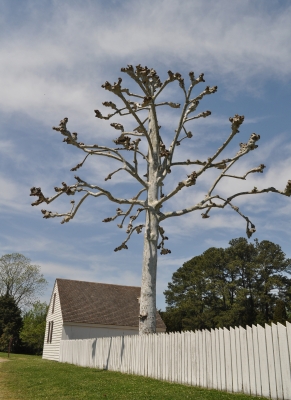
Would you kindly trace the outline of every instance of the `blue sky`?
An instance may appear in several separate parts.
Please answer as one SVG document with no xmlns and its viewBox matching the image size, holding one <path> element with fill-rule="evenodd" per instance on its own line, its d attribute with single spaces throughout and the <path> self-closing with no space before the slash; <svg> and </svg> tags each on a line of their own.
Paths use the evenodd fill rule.
<svg viewBox="0 0 291 400">
<path fill-rule="evenodd" d="M 56 277 L 130 285 L 141 285 L 142 235 L 133 236 L 127 251 L 117 252 L 112 251 L 125 239 L 125 232 L 117 228 L 115 223 L 103 224 L 102 219 L 113 215 L 116 207 L 103 199 L 89 199 L 71 223 L 61 225 L 59 219 L 43 220 L 40 207 L 31 207 L 30 187 L 39 185 L 47 196 L 54 194 L 54 188 L 63 182 L 74 184 L 72 167 L 82 160 L 83 155 L 63 142 L 61 135 L 51 129 L 64 117 L 69 117 L 68 129 L 78 132 L 80 140 L 86 143 L 110 144 L 117 134 L 106 121 L 95 119 L 93 109 L 103 109 L 102 101 L 116 99 L 100 87 L 106 80 L 113 82 L 122 75 L 125 84 L 132 85 L 119 70 L 129 64 L 140 64 L 155 68 L 162 81 L 167 78 L 167 71 L 180 72 L 188 80 L 188 72 L 194 70 L 197 76 L 204 71 L 206 82 L 197 88 L 197 94 L 207 85 L 218 85 L 218 92 L 202 101 L 198 111 L 211 110 L 213 114 L 188 126 L 194 135 L 190 142 L 179 148 L 179 158 L 207 158 L 221 145 L 231 131 L 228 118 L 236 114 L 245 115 L 245 122 L 224 156 L 231 156 L 237 151 L 240 142 L 246 142 L 253 131 L 260 134 L 259 147 L 242 159 L 235 171 L 242 174 L 262 163 L 267 166 L 263 174 L 251 174 L 246 182 L 227 179 L 221 187 L 221 193 L 230 194 L 240 190 L 274 186 L 282 191 L 291 177 L 291 84 L 291 5 L 289 1 L 208 0 L 104 1 L 20 1 L 4 0 L 0 4 L 1 46 L 0 78 L 1 82 L 0 103 L 0 255 L 19 251 L 40 266 L 50 285 L 42 300 L 48 301 Z M 231 239 L 245 235 L 245 221 L 232 211 L 227 209 L 213 212 L 210 219 L 202 219 L 199 212 L 169 220 L 164 224 L 172 254 L 158 258 L 157 306 L 164 309 L 164 291 L 173 274 L 183 263 L 211 246 L 226 247 Z M 237 205 L 255 223 L 257 230 L 252 239 L 269 240 L 280 245 L 287 256 L 291 257 L 290 198 L 273 194 L 263 194 L 238 200 Z M 171 209 L 184 207 L 198 201 L 216 176 L 211 171 L 200 185 L 193 186 L 170 203 Z M 113 168 L 109 162 L 95 158 L 78 171 L 78 175 L 99 185 Z M 161 111 L 160 118 L 166 144 L 170 142 L 178 117 L 177 110 Z M 135 184 L 127 178 L 122 182 L 114 178 L 104 184 L 123 198 L 133 190 Z M 179 102 L 182 96 L 175 81 L 163 95 L 168 101 Z M 71 197 L 64 197 L 45 208 L 53 211 L 69 210 Z M 174 187 L 177 181 L 185 178 L 188 170 L 181 168 L 170 175 L 168 187 Z"/>
</svg>

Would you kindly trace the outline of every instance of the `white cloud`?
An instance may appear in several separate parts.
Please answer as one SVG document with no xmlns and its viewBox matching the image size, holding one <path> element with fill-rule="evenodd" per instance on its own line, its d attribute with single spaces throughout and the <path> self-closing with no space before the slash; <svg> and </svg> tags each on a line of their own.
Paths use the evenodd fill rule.
<svg viewBox="0 0 291 400">
<path fill-rule="evenodd" d="M 287 107 L 289 93 L 286 89 L 291 77 L 291 32 L 289 26 L 291 7 L 288 3 L 244 0 L 231 1 L 175 0 L 160 0 L 151 4 L 138 0 L 95 2 L 85 0 L 81 3 L 68 1 L 37 2 L 29 0 L 15 8 L 13 1 L 4 0 L 0 16 L 3 29 L 0 41 L 2 61 L 0 68 L 1 156 L 0 162 L 1 250 L 8 252 L 20 251 L 38 260 L 51 280 L 57 276 L 106 282 L 139 285 L 142 238 L 134 238 L 127 253 L 106 253 L 124 240 L 124 233 L 113 224 L 101 224 L 103 218 L 114 215 L 116 206 L 104 198 L 88 200 L 71 224 L 59 225 L 59 220 L 43 220 L 39 208 L 47 208 L 53 211 L 68 211 L 70 198 L 63 196 L 53 205 L 35 208 L 30 206 L 29 187 L 40 185 L 45 195 L 52 195 L 61 182 L 74 183 L 73 174 L 69 170 L 83 159 L 82 154 L 62 143 L 62 135 L 50 129 L 66 115 L 69 119 L 68 129 L 78 132 L 80 141 L 110 145 L 118 133 L 105 121 L 94 118 L 94 109 L 100 108 L 103 100 L 117 100 L 99 86 L 106 80 L 112 82 L 122 75 L 125 85 L 133 86 L 119 68 L 129 63 L 153 66 L 164 81 L 168 69 L 181 71 L 187 83 L 189 70 L 206 73 L 206 84 L 222 86 L 227 93 L 205 97 L 198 112 L 209 108 L 214 112 L 209 118 L 191 122 L 187 128 L 193 132 L 193 139 L 183 141 L 175 159 L 207 159 L 230 133 L 229 116 L 242 109 L 246 116 L 241 132 L 228 149 L 230 156 L 236 153 L 240 141 L 247 141 L 252 129 L 266 131 L 266 137 L 262 134 L 258 149 L 241 161 L 235 172 L 241 174 L 261 163 L 268 165 L 264 173 L 250 175 L 246 181 L 224 179 L 220 192 L 226 196 L 243 188 L 275 186 L 283 190 L 290 177 L 290 131 L 287 113 L 279 115 Z M 169 247 L 174 249 L 171 257 L 159 259 L 158 298 L 162 303 L 162 293 L 173 272 L 187 259 L 212 245 L 223 246 L 231 237 L 244 235 L 245 221 L 232 210 L 216 210 L 207 221 L 197 212 L 163 222 L 170 238 Z M 260 234 L 285 242 L 290 236 L 289 221 L 291 213 L 290 199 L 272 194 L 242 198 L 238 203 L 242 210 L 254 220 Z M 105 185 L 123 198 L 133 193 L 132 181 L 122 173 L 104 183 L 104 178 L 116 167 L 107 160 L 89 159 L 77 174 L 93 183 Z M 198 179 L 196 186 L 182 191 L 168 206 L 179 210 L 202 199 L 219 171 L 208 171 L 203 182 Z M 160 121 L 166 144 L 177 124 L 179 111 L 160 108 Z M 197 166 L 174 168 L 164 188 L 166 193 Z M 176 81 L 160 98 L 183 103 L 183 94 Z M 113 122 L 124 122 L 127 128 L 133 128 L 133 122 L 126 118 L 121 121 L 116 117 Z M 204 89 L 203 84 L 195 88 L 195 94 Z"/>
<path fill-rule="evenodd" d="M 253 78 L 261 80 L 275 77 L 279 79 L 290 78 L 291 68 L 291 34 L 288 23 L 291 13 L 291 7 L 267 9 L 251 1 L 238 1 L 234 3 L 224 0 L 219 2 L 211 1 L 205 2 L 201 0 L 183 2 L 183 6 L 177 0 L 168 0 L 155 3 L 149 8 L 147 3 L 136 1 L 126 1 L 121 5 L 103 6 L 86 2 L 82 7 L 67 1 L 50 4 L 49 8 L 30 2 L 30 14 L 27 24 L 15 24 L 12 29 L 6 24 L 7 31 L 2 39 L 2 62 L 0 69 L 1 88 L 0 107 L 7 112 L 15 110 L 24 112 L 36 119 L 40 119 L 48 123 L 59 114 L 62 119 L 66 110 L 73 116 L 73 121 L 82 119 L 84 126 L 89 118 L 93 118 L 93 104 L 100 105 L 103 94 L 100 85 L 106 78 L 104 73 L 105 63 L 109 74 L 108 78 L 119 75 L 119 69 L 124 60 L 134 63 L 138 61 L 152 63 L 156 60 L 166 68 L 182 59 L 182 64 L 187 70 L 191 66 L 203 68 L 225 80 L 232 77 L 229 83 L 232 87 L 243 84 L 252 87 Z"/>
</svg>

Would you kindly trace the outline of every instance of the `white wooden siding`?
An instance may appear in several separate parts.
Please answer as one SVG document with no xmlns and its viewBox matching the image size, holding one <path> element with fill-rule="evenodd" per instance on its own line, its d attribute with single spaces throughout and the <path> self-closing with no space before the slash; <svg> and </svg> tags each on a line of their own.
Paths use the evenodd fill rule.
<svg viewBox="0 0 291 400">
<path fill-rule="evenodd" d="M 66 340 L 85 339 L 103 337 L 112 337 L 130 335 L 138 335 L 139 333 L 138 327 L 122 326 L 106 325 L 94 324 L 76 323 L 72 323 L 64 322 L 62 332 L 62 340 Z M 156 332 L 165 332 L 165 329 L 158 328 Z"/>
<path fill-rule="evenodd" d="M 138 327 L 134 328 L 126 327 L 112 327 L 88 325 L 79 323 L 80 324 L 74 324 L 64 323 L 63 327 L 62 336 L 62 340 L 84 339 L 104 337 L 111 337 L 127 335 L 139 335 Z"/>
<path fill-rule="evenodd" d="M 59 359 L 60 343 L 62 336 L 62 332 L 63 322 L 61 309 L 60 304 L 59 294 L 57 284 L 57 282 L 55 282 L 54 290 L 53 290 L 47 316 L 46 323 L 45 337 L 44 338 L 43 358 L 58 361 Z M 53 321 L 53 327 L 52 342 L 47 344 L 48 327 L 50 321 Z M 52 313 L 54 294 L 56 294 L 54 310 L 54 313 Z"/>
<path fill-rule="evenodd" d="M 209 331 L 203 331 L 175 333 L 163 333 L 151 335 L 96 338 L 84 340 L 67 340 L 61 341 L 60 350 L 60 361 L 78 365 L 99 368 L 152 377 L 158 379 L 223 390 L 230 392 L 240 392 L 262 396 L 276 400 L 291 400 L 291 324 L 287 322 L 286 327 L 280 324 L 264 327 L 259 326 L 245 329 L 241 327 L 233 329 L 217 329 Z"/>
</svg>

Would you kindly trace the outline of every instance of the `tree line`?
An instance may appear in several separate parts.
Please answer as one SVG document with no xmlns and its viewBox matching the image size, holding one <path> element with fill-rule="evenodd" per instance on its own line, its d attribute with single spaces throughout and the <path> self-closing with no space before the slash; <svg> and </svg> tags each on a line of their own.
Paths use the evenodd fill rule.
<svg viewBox="0 0 291 400">
<path fill-rule="evenodd" d="M 185 263 L 173 275 L 165 293 L 167 308 L 161 315 L 169 331 L 177 331 L 242 326 L 280 322 L 291 321 L 291 259 L 287 258 L 279 245 L 265 240 L 260 242 L 257 238 L 252 243 L 243 238 L 231 240 L 226 249 L 211 247 L 202 254 L 193 258 Z M 7 351 L 10 343 L 14 351 L 41 354 L 43 346 L 47 309 L 48 305 L 37 300 L 37 296 L 41 294 L 47 283 L 40 271 L 40 266 L 31 265 L 30 260 L 20 254 L 15 253 L 5 255 L 0 258 L 0 351 Z"/>
<path fill-rule="evenodd" d="M 12 350 L 15 352 L 22 352 L 36 354 L 41 354 L 43 346 L 46 321 L 46 316 L 48 307 L 46 303 L 42 303 L 38 300 L 38 296 L 42 293 L 47 284 L 46 280 L 40 271 L 40 266 L 32 265 L 30 260 L 21 254 L 14 253 L 5 255 L 0 258 L 0 351 L 5 351 Z"/>
<path fill-rule="evenodd" d="M 166 311 L 161 314 L 166 324 L 168 331 L 175 331 L 243 326 L 276 322 L 284 323 L 291 320 L 291 281 L 290 276 L 291 260 L 286 257 L 280 246 L 266 240 L 260 242 L 256 238 L 252 244 L 243 238 L 230 240 L 228 249 L 211 247 L 201 255 L 195 257 L 185 263 L 173 275 L 165 294 L 167 306 Z"/>
</svg>

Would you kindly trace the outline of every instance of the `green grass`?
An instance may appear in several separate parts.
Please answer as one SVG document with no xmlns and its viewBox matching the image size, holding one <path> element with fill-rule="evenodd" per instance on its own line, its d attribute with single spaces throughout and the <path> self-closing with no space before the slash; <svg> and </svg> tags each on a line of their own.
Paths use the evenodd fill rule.
<svg viewBox="0 0 291 400">
<path fill-rule="evenodd" d="M 241 394 L 230 394 L 213 390 L 207 390 L 199 388 L 164 382 L 153 379 L 107 371 L 80 367 L 41 359 L 42 357 L 11 354 L 9 362 L 0 362 L 0 399 L 11 400 L 32 399 L 67 399 L 71 400 L 84 399 L 89 400 L 93 399 L 132 400 L 149 400 L 153 399 L 164 400 L 192 399 L 199 400 L 209 400 L 213 399 L 222 400 L 255 400 L 264 399 L 260 397 L 253 397 Z M 0 352 L 0 357 L 7 358 L 7 354 Z"/>
</svg>

